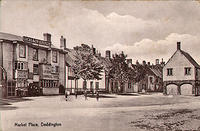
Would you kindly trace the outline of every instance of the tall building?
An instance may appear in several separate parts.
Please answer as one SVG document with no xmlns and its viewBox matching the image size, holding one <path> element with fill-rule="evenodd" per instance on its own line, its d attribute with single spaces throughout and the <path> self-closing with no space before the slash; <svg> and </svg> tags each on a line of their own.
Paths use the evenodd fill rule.
<svg viewBox="0 0 200 131">
<path fill-rule="evenodd" d="M 0 45 L 1 49 L 0 58 L 0 65 L 1 69 L 0 74 L 0 82 L 1 80 L 0 87 L 0 97 L 7 97 L 19 95 L 26 96 L 30 91 L 33 95 L 44 94 L 59 94 L 59 86 L 61 85 L 66 86 L 65 75 L 66 75 L 65 70 L 65 54 L 67 54 L 67 51 L 65 51 L 66 41 L 61 35 L 60 42 L 60 48 L 56 48 L 51 41 L 51 34 L 44 33 L 44 40 L 41 40 L 25 36 L 23 37 L 5 33 L 0 33 Z"/>
<path fill-rule="evenodd" d="M 164 67 L 163 70 L 163 74 L 164 90 L 164 94 L 168 94 L 177 95 L 177 94 L 182 95 L 199 95 L 200 81 L 200 67 L 196 61 L 186 52 L 181 49 L 181 43 L 179 42 L 177 42 L 177 49 L 176 51 L 168 61 Z"/>
</svg>

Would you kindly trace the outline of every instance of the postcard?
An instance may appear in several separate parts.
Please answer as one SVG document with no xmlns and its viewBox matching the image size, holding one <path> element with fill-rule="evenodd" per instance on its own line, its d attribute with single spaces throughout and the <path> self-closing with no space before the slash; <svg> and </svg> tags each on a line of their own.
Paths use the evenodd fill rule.
<svg viewBox="0 0 200 131">
<path fill-rule="evenodd" d="M 79 0 L 74 1 L 66 0 L 0 0 L 0 131 L 97 131 L 143 131 L 200 130 L 200 53 L 200 2 L 187 0 L 181 1 L 176 0 L 170 1 L 151 0 L 151 1 L 126 0 L 122 1 L 118 0 Z"/>
</svg>

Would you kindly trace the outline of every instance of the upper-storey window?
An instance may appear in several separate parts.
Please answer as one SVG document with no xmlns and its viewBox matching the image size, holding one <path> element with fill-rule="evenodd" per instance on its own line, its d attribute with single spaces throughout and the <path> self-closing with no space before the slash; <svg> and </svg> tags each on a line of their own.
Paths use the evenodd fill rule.
<svg viewBox="0 0 200 131">
<path fill-rule="evenodd" d="M 173 68 L 168 68 L 167 70 L 167 74 L 168 76 L 172 76 L 173 74 Z"/>
<path fill-rule="evenodd" d="M 38 49 L 33 49 L 33 59 L 34 61 L 38 61 Z"/>
<path fill-rule="evenodd" d="M 24 62 L 16 61 L 15 64 L 15 70 L 27 70 L 28 67 L 26 66 L 28 66 L 26 62 Z"/>
<path fill-rule="evenodd" d="M 57 63 L 57 51 L 52 51 L 52 61 L 55 63 Z"/>
<path fill-rule="evenodd" d="M 191 67 L 186 67 L 185 70 L 185 75 L 191 75 Z"/>
<path fill-rule="evenodd" d="M 22 58 L 26 58 L 26 46 L 25 45 L 21 45 L 20 43 L 19 48 L 19 57 Z"/>
</svg>

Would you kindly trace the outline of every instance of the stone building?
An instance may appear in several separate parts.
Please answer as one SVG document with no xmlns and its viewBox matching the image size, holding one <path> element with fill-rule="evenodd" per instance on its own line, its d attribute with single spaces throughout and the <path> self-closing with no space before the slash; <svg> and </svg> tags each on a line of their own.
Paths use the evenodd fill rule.
<svg viewBox="0 0 200 131">
<path fill-rule="evenodd" d="M 60 48 L 56 48 L 51 41 L 51 34 L 44 33 L 44 40 L 37 39 L 25 36 L 23 37 L 5 33 L 0 33 L 0 43 L 1 47 L 0 60 L 1 66 L 5 73 L 0 72 L 2 76 L 2 74 L 6 74 L 6 81 L 2 86 L 2 97 L 9 97 L 18 95 L 23 96 L 29 95 L 27 91 L 32 90 L 33 95 L 48 94 L 59 94 L 59 85 L 66 86 L 65 75 L 65 56 L 67 52 L 65 50 L 66 42 L 65 38 L 61 37 L 60 42 Z M 3 81 L 3 79 L 0 80 Z"/>
<path fill-rule="evenodd" d="M 164 94 L 170 95 L 169 94 L 175 95 L 179 94 L 180 95 L 199 95 L 200 77 L 200 67 L 196 61 L 186 52 L 182 50 L 181 49 L 181 43 L 179 42 L 177 42 L 177 49 L 170 59 L 168 61 L 164 67 L 163 70 L 163 74 L 164 90 Z"/>
</svg>

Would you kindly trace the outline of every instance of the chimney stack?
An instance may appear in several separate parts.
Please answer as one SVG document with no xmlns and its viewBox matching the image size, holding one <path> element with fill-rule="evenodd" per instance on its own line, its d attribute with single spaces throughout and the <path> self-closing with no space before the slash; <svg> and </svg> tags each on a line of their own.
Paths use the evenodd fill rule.
<svg viewBox="0 0 200 131">
<path fill-rule="evenodd" d="M 158 65 L 159 63 L 159 59 L 156 59 L 156 63 L 154 64 Z"/>
<path fill-rule="evenodd" d="M 60 42 L 60 47 L 61 49 L 65 49 L 66 47 L 66 39 L 62 36 L 61 35 Z"/>
<path fill-rule="evenodd" d="M 132 63 L 132 59 L 127 59 L 128 68 L 129 67 L 131 67 Z"/>
<path fill-rule="evenodd" d="M 44 38 L 44 42 L 45 41 L 51 42 L 51 34 L 47 33 L 45 33 L 43 34 Z"/>
<path fill-rule="evenodd" d="M 146 61 L 144 59 L 143 64 L 144 67 L 146 65 Z"/>
<path fill-rule="evenodd" d="M 181 42 L 177 42 L 177 50 L 181 50 Z"/>
<path fill-rule="evenodd" d="M 106 50 L 106 58 L 110 59 L 111 51 L 110 50 Z"/>
<path fill-rule="evenodd" d="M 136 65 L 139 65 L 138 59 L 136 62 Z"/>
</svg>

